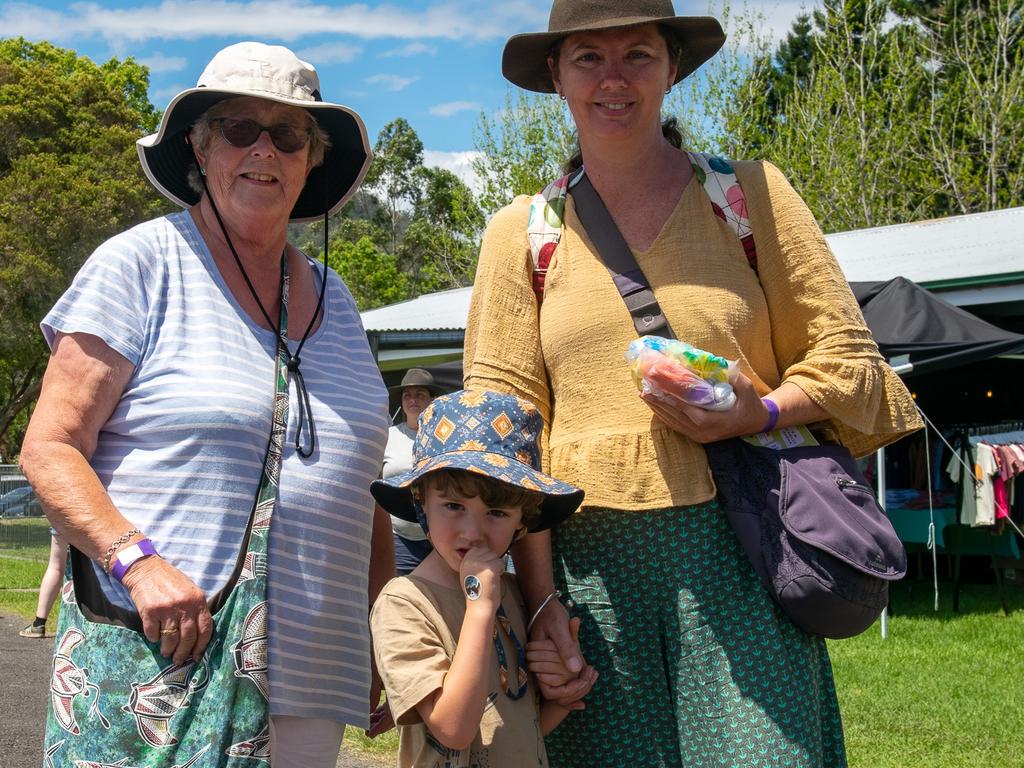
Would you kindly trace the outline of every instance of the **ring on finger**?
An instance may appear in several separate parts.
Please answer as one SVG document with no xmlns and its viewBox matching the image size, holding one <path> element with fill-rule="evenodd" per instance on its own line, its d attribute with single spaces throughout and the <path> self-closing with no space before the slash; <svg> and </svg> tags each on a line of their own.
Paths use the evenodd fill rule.
<svg viewBox="0 0 1024 768">
<path fill-rule="evenodd" d="M 160 634 L 164 636 L 176 635 L 179 631 L 177 625 L 171 625 L 160 629 Z"/>
</svg>

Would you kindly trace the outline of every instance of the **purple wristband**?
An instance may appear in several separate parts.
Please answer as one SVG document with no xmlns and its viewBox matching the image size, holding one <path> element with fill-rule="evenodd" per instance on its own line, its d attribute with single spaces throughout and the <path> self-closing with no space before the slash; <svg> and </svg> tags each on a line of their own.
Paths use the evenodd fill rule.
<svg viewBox="0 0 1024 768">
<path fill-rule="evenodd" d="M 778 405 L 773 401 L 766 397 L 761 399 L 762 402 L 768 410 L 769 414 L 767 423 L 761 432 L 770 432 L 774 430 L 780 417 L 780 411 Z"/>
<path fill-rule="evenodd" d="M 120 583 L 132 565 L 145 557 L 158 554 L 150 538 L 144 538 L 119 551 L 113 561 L 110 573 Z"/>
</svg>

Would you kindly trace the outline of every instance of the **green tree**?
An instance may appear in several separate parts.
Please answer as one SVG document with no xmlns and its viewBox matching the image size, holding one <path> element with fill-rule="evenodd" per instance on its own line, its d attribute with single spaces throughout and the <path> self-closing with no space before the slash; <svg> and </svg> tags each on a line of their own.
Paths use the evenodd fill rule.
<svg viewBox="0 0 1024 768">
<path fill-rule="evenodd" d="M 377 197 L 386 212 L 390 229 L 392 253 L 397 249 L 403 212 L 416 205 L 420 196 L 420 189 L 417 183 L 417 170 L 423 166 L 423 143 L 406 119 L 399 117 L 385 125 L 378 136 L 374 148 L 374 158 L 366 177 L 366 185 Z"/>
<path fill-rule="evenodd" d="M 329 218 L 328 224 L 329 230 L 328 234 L 332 242 L 337 238 L 354 243 L 363 237 L 368 237 L 381 248 L 388 248 L 391 242 L 387 216 L 379 200 L 371 193 L 363 189 L 359 189 L 340 211 Z M 324 234 L 323 221 L 319 219 L 315 221 L 289 224 L 288 240 L 311 257 L 320 258 L 323 252 Z"/>
<path fill-rule="evenodd" d="M 826 0 L 811 18 L 798 18 L 790 35 L 773 53 L 758 34 L 755 17 L 740 18 L 729 54 L 710 65 L 703 80 L 688 84 L 691 103 L 714 117 L 701 125 L 704 146 L 733 157 L 770 159 L 783 169 L 828 231 L 867 227 L 1020 205 L 1024 194 L 1024 62 L 1022 58 L 1024 18 L 1015 0 L 966 0 L 949 4 L 920 0 Z M 741 47 L 755 54 L 745 59 Z"/>
<path fill-rule="evenodd" d="M 472 280 L 485 217 L 471 190 L 459 178 L 447 170 L 423 166 L 422 141 L 404 118 L 397 118 L 386 125 L 377 138 L 375 157 L 365 184 L 330 222 L 330 264 L 349 286 L 361 310 L 412 298 L 423 293 L 468 285 Z M 323 225 L 319 222 L 292 226 L 290 238 L 311 256 L 323 252 Z"/>
<path fill-rule="evenodd" d="M 562 176 L 561 166 L 575 150 L 575 129 L 568 110 L 556 96 L 544 94 L 534 94 L 510 88 L 506 94 L 504 107 L 493 117 L 481 114 L 474 138 L 479 155 L 473 162 L 473 168 L 481 182 L 480 203 L 485 212 L 493 212 L 505 205 L 516 195 L 536 193 L 548 183 Z"/>
<path fill-rule="evenodd" d="M 861 3 L 826 3 L 820 36 L 805 87 L 794 89 L 783 101 L 785 120 L 777 120 L 767 155 L 785 169 L 825 228 L 835 231 L 925 219 L 933 210 L 937 187 L 924 166 L 909 157 L 919 140 L 924 74 L 922 41 L 917 28 L 909 24 L 888 25 L 888 3 L 871 0 Z"/>
<path fill-rule="evenodd" d="M 137 137 L 155 130 L 159 115 L 147 100 L 148 71 L 130 59 L 97 65 L 71 51 L 18 39 L 0 40 L 0 169 L 0 305 L 4 308 L 0 315 L 0 455 L 9 460 L 17 453 L 27 414 L 38 393 L 47 352 L 37 324 L 67 286 L 87 255 L 108 236 L 170 208 L 147 183 L 139 166 L 134 144 Z"/>
<path fill-rule="evenodd" d="M 408 278 L 398 267 L 395 257 L 379 246 L 369 237 L 364 236 L 353 242 L 339 238 L 333 242 L 327 262 L 343 279 L 352 293 L 360 310 L 365 310 L 400 301 L 409 298 Z"/>
<path fill-rule="evenodd" d="M 480 239 L 484 223 L 484 216 L 470 189 L 451 172 L 443 169 L 423 167 L 419 172 L 423 193 L 413 212 L 412 219 L 404 234 L 398 253 L 400 266 L 410 277 L 414 294 L 418 294 L 472 284 Z"/>
<path fill-rule="evenodd" d="M 922 156 L 943 183 L 945 210 L 955 214 L 1020 205 L 1024 200 L 1024 13 L 1018 0 L 968 0 L 946 4 L 897 0 L 897 6 L 920 6 L 926 50 L 926 84 L 934 106 L 926 114 Z"/>
<path fill-rule="evenodd" d="M 686 146 L 731 157 L 771 160 L 781 167 L 828 231 L 863 228 L 1024 204 L 1024 17 L 1018 0 L 826 0 L 811 14 L 798 17 L 786 38 L 774 48 L 765 34 L 762 14 L 750 11 L 734 17 L 727 4 L 717 13 L 729 33 L 726 50 L 673 90 L 664 108 L 681 119 Z M 558 166 L 573 146 L 571 121 L 557 99 L 515 92 L 506 98 L 506 107 L 496 118 L 481 117 L 475 141 L 481 156 L 473 166 L 483 181 L 482 205 L 492 211 L 517 194 L 531 194 L 560 173 Z"/>
</svg>

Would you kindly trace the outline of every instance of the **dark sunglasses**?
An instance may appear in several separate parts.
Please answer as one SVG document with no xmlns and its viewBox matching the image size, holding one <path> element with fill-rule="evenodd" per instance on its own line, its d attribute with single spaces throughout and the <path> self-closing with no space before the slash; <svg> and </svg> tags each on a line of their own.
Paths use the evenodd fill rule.
<svg viewBox="0 0 1024 768">
<path fill-rule="evenodd" d="M 232 146 L 240 148 L 247 148 L 255 143 L 262 132 L 266 131 L 275 147 L 282 152 L 293 153 L 303 148 L 308 142 L 310 138 L 310 133 L 308 129 L 301 129 L 287 123 L 281 123 L 270 126 L 265 126 L 253 120 L 247 119 L 236 119 L 223 117 L 211 120 L 212 124 L 218 125 L 222 136 Z"/>
</svg>

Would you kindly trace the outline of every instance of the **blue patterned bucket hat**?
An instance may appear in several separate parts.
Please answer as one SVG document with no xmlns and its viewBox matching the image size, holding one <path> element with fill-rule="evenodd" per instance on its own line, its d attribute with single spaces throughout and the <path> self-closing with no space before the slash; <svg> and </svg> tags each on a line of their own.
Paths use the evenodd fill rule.
<svg viewBox="0 0 1024 768">
<path fill-rule="evenodd" d="M 420 415 L 418 432 L 413 447 L 413 468 L 410 472 L 373 482 L 371 491 L 378 504 L 393 516 L 412 522 L 418 522 L 410 486 L 417 480 L 430 472 L 442 469 L 458 469 L 481 474 L 500 481 L 544 495 L 539 517 L 529 529 L 533 532 L 549 529 L 559 524 L 579 507 L 585 493 L 580 489 L 540 472 L 540 442 L 543 426 L 542 416 L 534 405 L 515 396 L 488 391 L 471 391 L 463 390 L 436 398 Z"/>
</svg>

